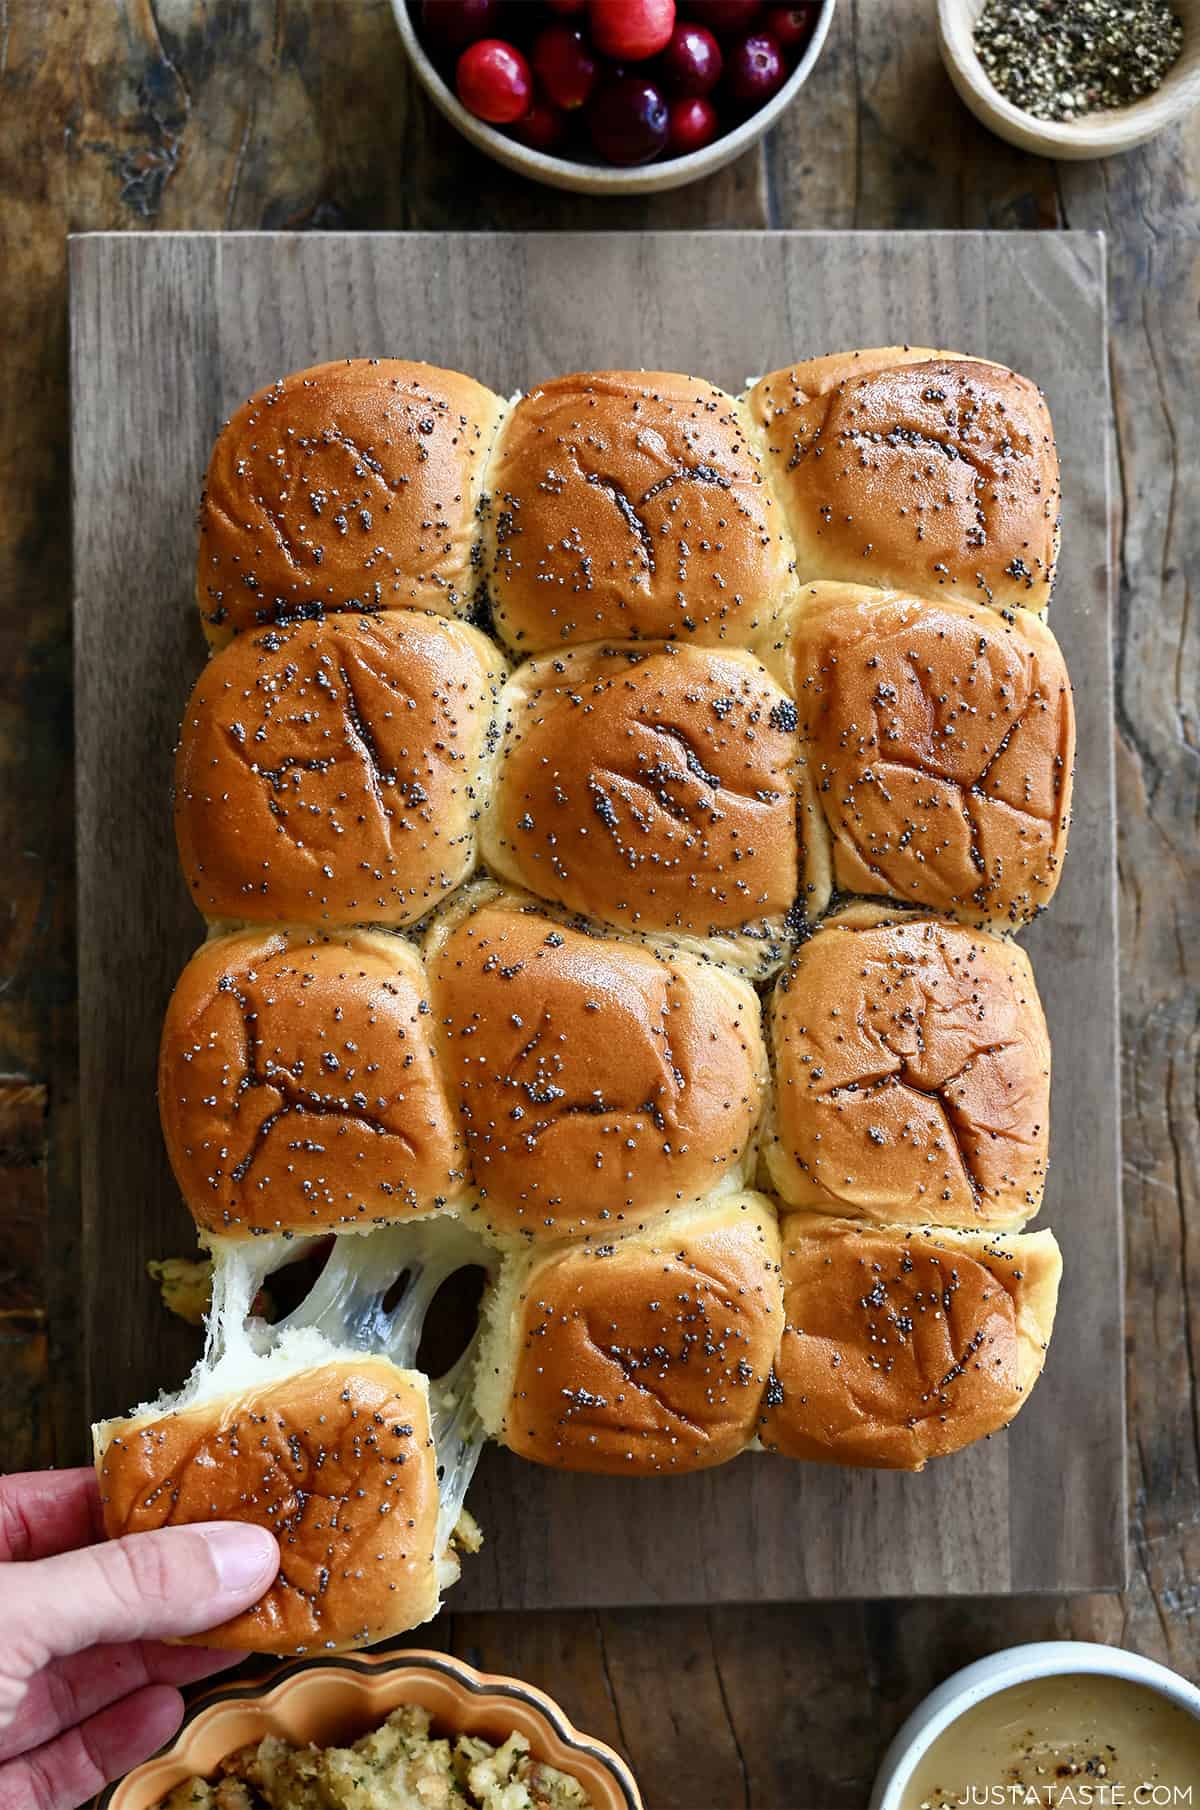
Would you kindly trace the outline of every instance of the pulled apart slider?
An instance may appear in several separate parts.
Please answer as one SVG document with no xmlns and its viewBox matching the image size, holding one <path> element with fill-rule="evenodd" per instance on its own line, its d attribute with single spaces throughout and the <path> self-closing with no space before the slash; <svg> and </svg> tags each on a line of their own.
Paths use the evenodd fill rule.
<svg viewBox="0 0 1200 1810">
<path fill-rule="evenodd" d="M 491 1254 L 463 1226 L 445 1223 L 339 1237 L 309 1295 L 287 1318 L 272 1327 L 250 1313 L 264 1279 L 297 1254 L 295 1239 L 215 1244 L 213 1303 L 205 1353 L 182 1391 L 92 1428 L 105 1528 L 110 1537 L 174 1524 L 217 1519 L 249 1520 L 268 1527 L 279 1539 L 282 1566 L 272 1587 L 250 1610 L 202 1638 L 209 1644 L 271 1652 L 311 1652 L 369 1645 L 429 1620 L 459 1573 L 458 1543 L 471 1550 L 479 1541 L 463 1502 L 485 1438 L 472 1394 L 473 1345 L 436 1381 L 414 1368 L 425 1317 L 441 1284 L 462 1267 L 492 1264 Z"/>
</svg>

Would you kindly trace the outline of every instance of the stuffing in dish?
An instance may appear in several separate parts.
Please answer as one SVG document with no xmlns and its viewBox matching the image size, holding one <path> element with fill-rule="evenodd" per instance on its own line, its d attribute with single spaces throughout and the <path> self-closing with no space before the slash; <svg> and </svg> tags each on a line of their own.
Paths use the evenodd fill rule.
<svg viewBox="0 0 1200 1810">
<path fill-rule="evenodd" d="M 193 1779 L 177 1786 L 162 1802 L 158 1810 L 592 1810 L 591 1801 L 577 1780 L 531 1758 L 525 1738 L 514 1732 L 499 1748 L 482 1739 L 462 1734 L 452 1740 L 432 1735 L 428 1711 L 410 1704 L 396 1709 L 380 1727 L 348 1748 L 297 1747 L 272 1735 L 226 1759 L 216 1780 Z"/>
</svg>

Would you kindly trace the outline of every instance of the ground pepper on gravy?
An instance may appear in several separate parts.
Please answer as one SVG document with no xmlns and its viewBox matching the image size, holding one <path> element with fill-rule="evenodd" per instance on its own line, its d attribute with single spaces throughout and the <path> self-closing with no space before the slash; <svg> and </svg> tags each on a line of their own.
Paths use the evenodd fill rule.
<svg viewBox="0 0 1200 1810">
<path fill-rule="evenodd" d="M 906 1789 L 900 1810 L 1035 1810 L 1035 1806 L 1053 1810 L 1200 1810 L 1200 1719 L 1148 1687 L 1120 1678 L 1082 1674 L 1037 1679 L 1001 1691 L 970 1708 L 942 1733 L 923 1758 Z"/>
</svg>

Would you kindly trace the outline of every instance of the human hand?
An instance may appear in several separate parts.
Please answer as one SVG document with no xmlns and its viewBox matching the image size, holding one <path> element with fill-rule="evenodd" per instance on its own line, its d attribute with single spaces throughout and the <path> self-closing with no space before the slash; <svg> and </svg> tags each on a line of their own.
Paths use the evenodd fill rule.
<svg viewBox="0 0 1200 1810">
<path fill-rule="evenodd" d="M 178 1728 L 184 1707 L 178 1688 L 237 1662 L 240 1654 L 160 1644 L 163 1636 L 189 1635 L 212 1627 L 251 1605 L 271 1584 L 280 1563 L 276 1541 L 266 1529 L 232 1522 L 176 1527 L 105 1541 L 96 1478 L 90 1469 L 0 1476 L 0 1810 L 72 1810 L 160 1747 Z"/>
</svg>

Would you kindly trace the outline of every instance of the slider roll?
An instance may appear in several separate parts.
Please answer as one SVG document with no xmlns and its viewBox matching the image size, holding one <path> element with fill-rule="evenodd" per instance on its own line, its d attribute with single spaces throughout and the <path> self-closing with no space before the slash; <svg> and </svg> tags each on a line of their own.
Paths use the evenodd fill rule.
<svg viewBox="0 0 1200 1810">
<path fill-rule="evenodd" d="M 261 1367 L 239 1386 L 162 1412 L 153 1407 L 95 1428 L 96 1459 L 106 1535 L 112 1538 L 167 1526 L 215 1520 L 243 1520 L 268 1527 L 280 1542 L 281 1566 L 274 1584 L 251 1609 L 192 1641 L 210 1646 L 276 1653 L 315 1653 L 368 1645 L 428 1621 L 437 1611 L 441 1586 L 457 1574 L 453 1556 L 438 1553 L 439 1494 L 427 1379 L 416 1371 L 399 1369 L 386 1358 L 353 1352 L 304 1368 Z"/>
<path fill-rule="evenodd" d="M 778 1225 L 770 1201 L 750 1193 L 715 1199 L 657 1231 L 627 1235 L 609 1244 L 569 1245 L 507 1262 L 489 1308 L 478 1373 L 477 1402 L 484 1425 L 492 1435 L 524 1458 L 565 1469 L 633 1476 L 676 1474 L 710 1467 L 737 1456 L 752 1439 L 782 1327 Z"/>
<path fill-rule="evenodd" d="M 688 954 L 653 950 L 556 919 L 522 895 L 496 895 L 431 940 L 430 977 L 446 1072 L 462 1115 L 481 1216 L 493 1237 L 544 1240 L 630 1230 L 723 1187 L 746 1184 L 767 1077 L 758 998 L 748 982 Z"/>
<path fill-rule="evenodd" d="M 214 447 L 201 500 L 197 598 L 206 634 L 214 646 L 243 629 L 337 612 L 416 608 L 459 617 L 471 609 L 477 581 L 478 519 L 485 463 L 503 410 L 500 398 L 468 376 L 419 363 L 387 359 L 345 359 L 294 373 L 257 392 L 225 424 Z"/>
<path fill-rule="evenodd" d="M 786 1326 L 769 1387 L 759 1433 L 765 1449 L 785 1456 L 837 1464 L 919 1471 L 929 1458 L 946 1455 L 1009 1424 L 1040 1374 L 1053 1327 L 1062 1264 L 1058 1247 L 1050 1231 L 1018 1236 L 863 1225 L 794 1212 L 781 1221 Z"/>
<path fill-rule="evenodd" d="M 884 1223 L 947 1225 L 985 1229 L 1019 1226 L 1039 1211 L 1048 1156 L 1050 1045 L 1029 959 L 1014 944 L 922 914 L 889 913 L 882 907 L 860 905 L 836 914 L 802 945 L 772 998 L 768 1021 L 775 1085 L 773 1116 L 764 1141 L 764 1160 L 773 1187 L 788 1205 Z"/>
<path fill-rule="evenodd" d="M 891 347 L 817 358 L 765 376 L 748 393 L 749 410 L 759 429 L 766 463 L 793 537 L 799 581 L 838 580 L 1041 613 L 1049 602 L 1058 550 L 1061 501 L 1058 461 L 1048 409 L 1035 384 L 998 364 L 922 348 Z"/>
<path fill-rule="evenodd" d="M 482 856 L 493 873 L 558 905 L 621 929 L 658 937 L 757 973 L 769 973 L 783 955 L 797 883 L 794 703 L 750 654 L 670 644 L 595 646 L 527 662 L 518 669 L 503 695 L 504 733 L 493 795 L 482 825 Z"/>
<path fill-rule="evenodd" d="M 168 1007 L 160 1046 L 159 1105 L 166 1147 L 183 1196 L 203 1234 L 229 1240 L 279 1232 L 360 1231 L 381 1223 L 432 1215 L 453 1204 L 464 1190 L 466 1155 L 434 1045 L 434 1022 L 423 966 L 413 946 L 392 933 L 355 930 L 325 937 L 301 931 L 250 930 L 209 940 L 184 969 Z"/>
<path fill-rule="evenodd" d="M 175 765 L 175 824 L 181 867 L 197 908 L 210 920 L 305 923 L 326 927 L 358 922 L 405 926 L 424 915 L 471 873 L 476 859 L 476 827 L 496 733 L 495 709 L 505 667 L 494 645 L 476 629 L 419 612 L 398 611 L 368 619 L 344 617 L 245 634 L 209 662 L 196 684 L 184 715 Z"/>
<path fill-rule="evenodd" d="M 701 379 L 681 374 L 613 371 L 564 376 L 538 387 L 514 405 L 499 435 L 489 474 L 486 566 L 496 625 L 511 650 L 524 655 L 607 638 L 654 638 L 743 645 L 792 589 L 792 550 L 781 512 L 765 477 L 745 405 Z"/>
<path fill-rule="evenodd" d="M 816 584 L 787 609 L 759 652 L 796 703 L 806 912 L 814 918 L 826 911 L 832 891 L 888 897 L 1001 929 L 1018 929 L 1049 904 L 1059 881 L 1067 842 L 1075 742 L 1074 708 L 1066 666 L 1056 640 L 1040 620 L 1022 612 L 1002 617 L 982 604 L 927 600 L 848 585 Z"/>
</svg>

